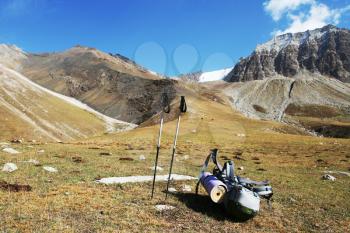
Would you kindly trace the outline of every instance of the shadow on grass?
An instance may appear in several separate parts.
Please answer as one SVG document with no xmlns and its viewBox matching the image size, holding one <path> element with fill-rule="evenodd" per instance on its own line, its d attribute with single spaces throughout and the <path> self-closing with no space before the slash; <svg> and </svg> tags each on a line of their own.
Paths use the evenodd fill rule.
<svg viewBox="0 0 350 233">
<path fill-rule="evenodd" d="M 243 222 L 248 221 L 245 219 L 241 219 L 233 217 L 227 214 L 225 210 L 224 204 L 215 204 L 215 203 L 211 201 L 210 197 L 205 195 L 197 195 L 193 193 L 169 193 L 169 195 L 175 196 L 179 201 L 183 202 L 186 206 L 194 211 L 215 219 L 215 220 L 222 221 L 229 220 L 227 221 L 238 222 Z"/>
</svg>

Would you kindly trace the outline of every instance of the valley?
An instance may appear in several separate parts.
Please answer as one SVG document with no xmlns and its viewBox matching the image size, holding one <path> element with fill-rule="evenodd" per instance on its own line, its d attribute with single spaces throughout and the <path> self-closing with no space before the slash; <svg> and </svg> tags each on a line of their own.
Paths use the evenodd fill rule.
<svg viewBox="0 0 350 233">
<path fill-rule="evenodd" d="M 320 179 L 325 171 L 348 171 L 350 145 L 348 139 L 334 139 L 295 134 L 295 129 L 281 123 L 270 121 L 250 120 L 231 108 L 228 102 L 221 103 L 189 96 L 188 101 L 189 112 L 183 115 L 173 173 L 197 176 L 206 156 L 211 148 L 219 148 L 219 161 L 233 159 L 237 167 L 244 167 L 237 173 L 258 180 L 270 179 L 275 192 L 271 210 L 264 201 L 258 217 L 243 223 L 232 221 L 222 211 L 222 207 L 211 202 L 202 187 L 198 197 L 193 193 L 196 181 L 177 182 L 171 184 L 180 192 L 170 195 L 166 202 L 164 191 L 166 182 L 156 183 L 155 199 L 150 200 L 151 183 L 104 185 L 96 183 L 96 179 L 114 176 L 151 175 L 158 129 L 157 125 L 138 128 L 127 132 L 105 135 L 63 144 L 51 143 L 34 143 L 12 144 L 13 147 L 22 153 L 15 156 L 0 152 L 0 163 L 13 162 L 19 166 L 18 171 L 10 174 L 0 173 L 0 179 L 9 183 L 28 184 L 34 189 L 29 193 L 1 191 L 0 204 L 2 229 L 26 231 L 55 231 L 68 232 L 101 231 L 105 232 L 156 231 L 178 232 L 183 231 L 192 231 L 193 224 L 221 232 L 234 230 L 239 232 L 254 231 L 272 232 L 281 231 L 295 232 L 302 231 L 325 231 L 332 229 L 336 232 L 346 232 L 349 222 L 348 188 L 350 180 L 346 175 L 335 174 L 337 180 L 333 182 Z M 164 170 L 158 174 L 167 174 L 176 122 L 172 121 L 165 124 L 159 164 Z M 155 209 L 156 204 L 167 204 L 175 207 L 174 210 L 160 212 Z M 58 173 L 48 173 L 41 168 L 47 164 L 58 169 Z M 192 192 L 181 192 L 183 185 L 190 185 Z M 40 161 L 40 165 L 20 162 L 35 159 Z M 142 154 L 146 160 L 139 160 Z M 305 211 L 300 214 L 300 207 Z"/>
<path fill-rule="evenodd" d="M 300 33 L 281 35 L 257 47 L 250 56 L 243 58 L 232 68 L 206 72 L 196 72 L 168 78 L 145 68 L 123 55 L 103 52 L 97 49 L 78 45 L 62 52 L 28 53 L 13 45 L 0 45 L 0 209 L 0 232 L 208 232 L 348 232 L 350 223 L 349 187 L 350 183 L 350 135 L 349 30 L 329 26 Z M 274 195 L 270 206 L 262 200 L 258 216 L 243 222 L 227 216 L 222 205 L 213 203 L 202 186 L 195 196 L 196 179 L 207 155 L 213 148 L 219 148 L 219 162 L 234 160 L 236 174 L 255 180 L 271 180 Z M 182 114 L 173 173 L 190 176 L 193 180 L 171 182 L 172 191 L 165 201 L 165 181 L 156 182 L 155 198 L 150 200 L 151 182 L 144 182 L 106 185 L 98 182 L 101 178 L 139 176 L 153 176 L 153 169 L 158 169 L 158 175 L 167 176 L 179 110 L 180 96 L 186 96 L 188 111 Z M 155 153 L 160 119 L 164 114 L 164 124 L 158 168 L 154 168 Z M 165 93 L 169 99 L 170 113 L 162 113 L 161 98 Z M 172 209 L 158 210 L 157 205 L 170 205 Z M 334 176 L 334 180 L 324 178 L 325 174 Z"/>
</svg>

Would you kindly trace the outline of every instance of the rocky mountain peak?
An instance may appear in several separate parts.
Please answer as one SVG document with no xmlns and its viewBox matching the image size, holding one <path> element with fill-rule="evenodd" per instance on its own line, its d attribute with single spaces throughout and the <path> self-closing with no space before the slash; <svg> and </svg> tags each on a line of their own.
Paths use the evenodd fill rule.
<svg viewBox="0 0 350 233">
<path fill-rule="evenodd" d="M 274 38 L 267 42 L 263 44 L 258 45 L 255 50 L 256 52 L 269 51 L 274 50 L 278 52 L 289 45 L 294 45 L 298 46 L 304 43 L 310 42 L 310 41 L 322 39 L 322 37 L 326 35 L 331 32 L 335 32 L 340 30 L 342 30 L 333 25 L 328 25 L 321 28 L 316 29 L 312 30 L 308 30 L 304 32 L 293 33 L 289 33 L 276 36 Z"/>
<path fill-rule="evenodd" d="M 257 46 L 251 55 L 240 60 L 233 70 L 226 76 L 225 80 L 233 82 L 238 81 L 243 81 L 258 80 L 266 78 L 273 77 L 280 75 L 286 77 L 294 77 L 303 70 L 335 78 L 344 82 L 350 82 L 350 30 L 338 28 L 332 25 L 328 25 L 322 28 L 296 33 L 289 33 L 277 36 L 265 43 Z"/>
</svg>

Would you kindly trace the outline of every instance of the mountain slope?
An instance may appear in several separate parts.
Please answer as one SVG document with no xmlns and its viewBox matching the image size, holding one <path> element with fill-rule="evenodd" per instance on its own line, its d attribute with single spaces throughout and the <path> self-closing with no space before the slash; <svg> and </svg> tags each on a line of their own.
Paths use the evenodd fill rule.
<svg viewBox="0 0 350 233">
<path fill-rule="evenodd" d="M 27 59 L 27 54 L 19 48 L 17 46 L 13 45 L 0 44 L 0 64 L 2 64 L 10 68 L 15 69 L 20 69 L 21 65 L 22 62 Z"/>
<path fill-rule="evenodd" d="M 21 72 L 37 83 L 47 88 L 68 96 L 76 98 L 102 113 L 114 118 L 138 124 L 148 119 L 160 110 L 159 103 L 162 92 L 168 92 L 171 101 L 176 95 L 175 85 L 177 81 L 165 79 L 137 65 L 129 60 L 117 55 L 112 55 L 104 53 L 95 49 L 82 47 L 75 47 L 62 53 L 34 55 L 36 54 L 29 54 L 26 60 L 22 64 Z"/>
<path fill-rule="evenodd" d="M 249 117 L 261 119 L 270 119 L 304 127 L 327 136 L 350 137 L 348 133 L 350 110 L 350 90 L 349 86 L 350 78 L 350 31 L 346 29 L 340 29 L 333 26 L 327 26 L 322 28 L 300 33 L 281 35 L 266 43 L 258 46 L 250 56 L 243 58 L 225 78 L 229 83 L 225 85 L 224 93 L 229 96 L 233 107 Z M 326 132 L 322 128 L 327 128 Z"/>
<path fill-rule="evenodd" d="M 50 91 L 34 83 L 19 73 L 1 64 L 0 65 L 0 92 L 1 130 L 0 139 L 8 139 L 14 137 L 22 137 L 28 139 L 39 139 L 49 141 L 67 140 L 91 136 L 102 133 L 106 131 L 123 130 L 133 129 L 133 125 L 110 118 L 97 112 L 85 105 L 71 98 Z"/>
<path fill-rule="evenodd" d="M 260 80 L 265 78 L 272 77 L 278 74 L 287 77 L 293 77 L 303 70 L 309 71 L 313 73 L 319 73 L 326 76 L 332 77 L 344 82 L 350 82 L 350 31 L 347 29 L 341 29 L 329 25 L 322 28 L 294 34 L 290 33 L 278 36 L 266 43 L 258 46 L 252 54 L 246 58 L 241 59 L 239 63 L 234 68 L 227 76 L 225 80 L 231 82 L 241 81 Z"/>
<path fill-rule="evenodd" d="M 230 96 L 234 107 L 238 109 L 246 115 L 253 118 L 272 119 L 282 121 L 285 113 L 292 108 L 296 109 L 298 107 L 309 108 L 317 106 L 322 110 L 322 106 L 327 106 L 332 109 L 340 115 L 350 114 L 350 88 L 340 81 L 323 77 L 310 77 L 306 78 L 305 76 L 294 79 L 281 77 L 277 78 L 272 78 L 241 83 L 236 83 L 229 85 L 225 88 L 225 93 Z M 323 116 L 320 112 L 316 117 L 328 117 L 324 111 Z M 300 111 L 299 114 L 305 114 Z"/>
</svg>

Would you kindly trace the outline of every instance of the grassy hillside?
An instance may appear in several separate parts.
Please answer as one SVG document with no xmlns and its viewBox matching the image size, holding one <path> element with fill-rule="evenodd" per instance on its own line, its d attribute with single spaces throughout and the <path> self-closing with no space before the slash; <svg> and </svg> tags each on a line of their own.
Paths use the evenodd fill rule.
<svg viewBox="0 0 350 233">
<path fill-rule="evenodd" d="M 15 138 L 23 138 L 27 140 L 38 139 L 42 141 L 47 141 L 70 140 L 80 138 L 85 138 L 88 136 L 101 134 L 106 131 L 106 123 L 104 119 L 76 105 L 72 104 L 68 101 L 63 100 L 39 87 L 35 85 L 24 77 L 12 70 L 2 66 L 0 68 L 0 110 L 1 114 L 0 123 L 1 127 L 0 136 L 0 140 Z M 121 122 L 119 126 L 124 126 Z"/>
<path fill-rule="evenodd" d="M 158 75 L 149 71 L 124 57 L 117 55 L 113 56 L 102 52 L 96 49 L 77 46 L 66 51 L 59 53 L 35 55 L 31 54 L 22 63 L 22 72 L 33 81 L 53 91 L 78 99 L 104 114 L 125 121 L 139 124 L 150 118 L 160 110 L 158 103 L 163 92 L 167 92 L 171 100 L 176 96 L 175 89 L 176 81 L 165 79 Z"/>
<path fill-rule="evenodd" d="M 13 146 L 23 153 L 15 156 L 0 152 L 0 163 L 13 162 L 18 165 L 19 170 L 9 174 L 0 171 L 0 179 L 9 183 L 28 184 L 33 188 L 31 192 L 18 192 L 0 191 L 0 231 L 73 232 L 262 232 L 345 232 L 349 231 L 350 215 L 349 189 L 350 177 L 335 174 L 337 180 L 333 182 L 320 179 L 324 170 L 349 171 L 350 141 L 346 139 L 330 139 L 298 135 L 298 131 L 291 127 L 274 122 L 251 120 L 232 110 L 223 98 L 222 103 L 194 98 L 188 98 L 188 112 L 182 119 L 178 147 L 174 169 L 174 173 L 197 176 L 203 161 L 211 148 L 219 147 L 219 158 L 222 162 L 227 159 L 233 159 L 237 166 L 243 166 L 244 170 L 237 173 L 246 177 L 259 180 L 267 179 L 271 180 L 275 193 L 271 210 L 263 201 L 261 212 L 254 219 L 241 223 L 226 217 L 221 206 L 214 205 L 201 187 L 200 197 L 190 193 L 179 192 L 164 200 L 165 183 L 158 183 L 155 199 L 149 200 L 151 183 L 116 185 L 105 186 L 94 182 L 97 178 L 113 176 L 150 175 L 153 163 L 158 126 L 150 126 L 126 132 L 92 138 L 73 143 L 59 144 L 21 144 Z M 165 169 L 159 174 L 166 174 L 169 167 L 171 148 L 176 120 L 165 124 L 160 164 Z M 47 173 L 41 166 L 20 162 L 35 158 L 43 165 L 53 166 L 58 169 L 58 173 Z M 156 211 L 154 205 L 162 203 L 173 205 L 176 209 L 163 212 Z M 183 184 L 189 184 L 194 191 L 195 181 L 177 182 L 170 185 L 180 190 Z M 139 161 L 139 155 L 145 155 L 146 161 Z M 294 134 L 283 134 L 276 131 L 281 131 Z M 46 153 L 37 153 L 43 149 Z"/>
</svg>

